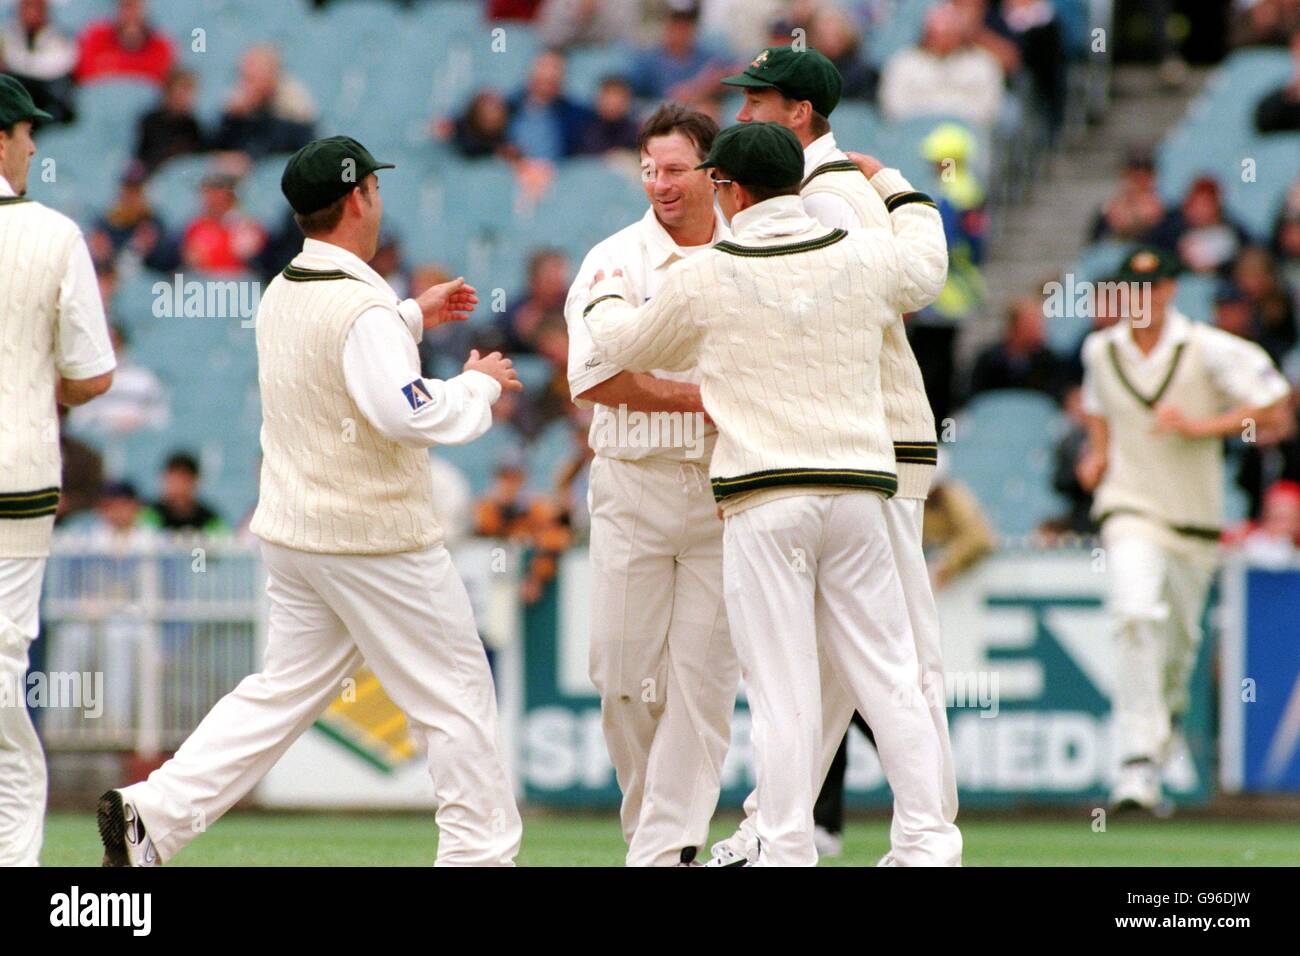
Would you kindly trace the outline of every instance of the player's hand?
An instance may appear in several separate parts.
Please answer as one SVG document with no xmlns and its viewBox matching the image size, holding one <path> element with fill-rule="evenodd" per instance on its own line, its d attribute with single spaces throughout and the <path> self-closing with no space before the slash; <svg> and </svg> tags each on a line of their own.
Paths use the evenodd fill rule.
<svg viewBox="0 0 1300 956">
<path fill-rule="evenodd" d="M 482 357 L 477 349 L 471 351 L 469 358 L 463 367 L 463 371 L 477 371 L 487 375 L 497 381 L 504 391 L 523 391 L 523 385 L 519 378 L 511 360 L 497 351 Z"/>
<path fill-rule="evenodd" d="M 1200 436 L 1196 421 L 1190 418 L 1178 407 L 1170 404 L 1162 404 L 1156 407 L 1154 427 L 1158 433 L 1174 433 L 1184 437 L 1193 438 Z"/>
<path fill-rule="evenodd" d="M 479 301 L 475 288 L 467 284 L 462 276 L 455 279 L 429 287 L 415 300 L 422 310 L 424 330 L 431 329 L 448 322 L 467 320 Z"/>
<path fill-rule="evenodd" d="M 599 283 L 603 281 L 606 277 L 603 270 L 597 270 L 589 285 L 589 289 L 593 288 Z M 612 271 L 612 276 L 622 277 L 623 273 L 621 269 L 617 268 Z"/>
<path fill-rule="evenodd" d="M 845 156 L 869 179 L 885 167 L 883 163 L 874 157 L 869 155 L 855 152 L 847 152 Z"/>
</svg>

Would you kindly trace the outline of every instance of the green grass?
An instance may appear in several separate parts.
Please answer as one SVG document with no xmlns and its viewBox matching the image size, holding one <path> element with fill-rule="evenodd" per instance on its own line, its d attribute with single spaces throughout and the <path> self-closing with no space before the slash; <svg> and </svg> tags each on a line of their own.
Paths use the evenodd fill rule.
<svg viewBox="0 0 1300 956">
<path fill-rule="evenodd" d="M 1066 865 L 1099 866 L 1168 865 L 1232 866 L 1300 864 L 1300 826 L 1284 821 L 1110 819 L 1106 833 L 1093 832 L 1090 818 L 1082 814 L 1073 819 L 974 818 L 960 821 L 965 839 L 965 864 L 972 866 L 1017 866 Z M 375 814 L 297 814 L 242 812 L 229 814 L 177 856 L 173 866 L 331 866 L 338 865 L 419 866 L 433 863 L 437 839 L 432 816 Z M 616 819 L 611 816 L 554 815 L 534 813 L 527 815 L 520 864 L 538 866 L 621 866 L 624 849 Z M 97 866 L 101 852 L 92 814 L 62 812 L 48 816 L 42 862 L 47 866 Z M 869 866 L 887 849 L 887 820 L 882 817 L 851 818 L 847 824 L 844 856 L 828 865 Z M 727 836 L 737 820 L 727 815 L 714 824 L 713 840 Z"/>
</svg>

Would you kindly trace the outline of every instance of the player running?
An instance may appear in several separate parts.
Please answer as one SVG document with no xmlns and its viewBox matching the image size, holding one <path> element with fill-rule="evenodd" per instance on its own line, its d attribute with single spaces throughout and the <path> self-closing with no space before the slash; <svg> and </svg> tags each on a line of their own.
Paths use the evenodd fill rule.
<svg viewBox="0 0 1300 956">
<path fill-rule="evenodd" d="M 917 649 L 921 684 L 941 744 L 944 817 L 950 825 L 957 817 L 958 797 L 948 729 L 938 613 L 922 548 L 923 511 L 936 464 L 937 446 L 934 420 L 918 364 L 901 320 L 885 326 L 879 362 L 885 418 L 894 449 L 898 480 L 897 493 L 885 502 L 883 512 Z M 884 200 L 855 163 L 838 147 L 828 119 L 840 99 L 841 77 L 829 59 L 811 47 L 800 50 L 788 47 L 769 47 L 758 54 L 743 73 L 725 78 L 722 82 L 743 89 L 745 100 L 735 118 L 740 122 L 775 122 L 794 132 L 803 149 L 804 169 L 800 192 L 807 213 L 826 227 L 848 229 L 859 227 L 890 228 L 890 213 Z M 811 784 L 814 794 L 824 786 L 842 788 L 844 761 L 835 761 L 854 713 L 851 694 L 827 672 L 823 672 L 823 752 Z M 755 853 L 756 790 L 745 801 L 746 816 L 734 836 L 714 846 L 709 866 L 736 865 Z M 839 767 L 838 779 L 826 778 L 832 765 Z M 899 820 L 896 816 L 892 828 L 897 840 Z"/>
<path fill-rule="evenodd" d="M 6 685 L 0 694 L 0 866 L 38 866 L 46 798 L 46 771 L 43 751 L 27 710 L 25 684 L 30 644 L 38 635 L 40 592 L 60 495 L 61 463 L 57 407 L 82 405 L 109 390 L 116 364 L 90 254 L 77 225 L 64 215 L 25 198 L 30 162 L 36 151 L 32 121 L 52 118 L 37 108 L 24 87 L 11 76 L 0 75 L 0 353 L 4 358 L 0 387 L 0 680 Z"/>
<path fill-rule="evenodd" d="M 306 238 L 301 252 L 268 287 L 258 307 L 256 332 L 263 417 L 260 495 L 250 530 L 261 539 L 270 605 L 265 666 L 217 703 L 176 754 L 144 782 L 104 794 L 97 815 L 107 866 L 152 865 L 167 861 L 250 790 L 330 702 L 364 659 L 425 745 L 437 808 L 438 865 L 513 865 L 522 827 L 508 776 L 497 748 L 495 692 L 467 594 L 444 546 L 435 515 L 428 446 L 469 442 L 486 431 L 502 389 L 522 389 L 508 358 L 472 353 L 463 373 L 445 382 L 420 377 L 416 345 L 424 329 L 466 317 L 478 300 L 463 278 L 433 286 L 418 298 L 401 301 L 368 263 L 376 251 L 383 208 L 376 171 L 385 168 L 359 143 L 342 135 L 309 143 L 290 158 L 280 185 Z"/>
<path fill-rule="evenodd" d="M 1280 424 L 1290 387 L 1261 347 L 1212 326 L 1190 320 L 1175 308 L 1177 262 L 1168 252 L 1144 247 L 1130 255 L 1117 279 L 1130 285 L 1128 319 L 1090 335 L 1083 345 L 1083 405 L 1087 416 L 1088 448 L 1077 469 L 1082 486 L 1096 490 L 1094 508 L 1108 565 L 1109 605 L 1118 645 L 1115 709 L 1121 767 L 1110 798 L 1115 808 L 1152 810 L 1162 803 L 1162 767 L 1176 755 L 1177 726 L 1188 703 L 1188 687 L 1201 639 L 1201 619 L 1214 570 L 1223 509 L 1223 439 L 1230 435 L 1266 435 Z"/>
<path fill-rule="evenodd" d="M 621 817 L 629 866 L 691 865 L 706 837 L 717 801 L 739 677 L 722 596 L 722 528 L 706 478 L 717 430 L 705 423 L 697 370 L 631 372 L 606 359 L 594 345 L 583 317 L 593 276 L 620 266 L 637 305 L 655 297 L 671 267 L 730 235 L 713 202 L 713 189 L 706 172 L 697 169 L 718 134 L 715 122 L 701 113 L 668 103 L 646 120 L 639 135 L 642 178 L 650 207 L 640 220 L 594 246 L 583 262 L 565 303 L 569 337 L 568 373 L 572 396 L 579 405 L 596 405 L 589 437 L 594 453 L 590 483 L 592 597 L 590 675 L 601 697 L 603 731 L 622 794 Z"/>
<path fill-rule="evenodd" d="M 731 222 L 734 237 L 676 266 L 651 301 L 639 307 L 620 274 L 597 278 L 586 310 L 594 341 L 609 360 L 629 369 L 700 367 L 704 404 L 721 431 L 709 474 L 724 513 L 724 587 L 728 615 L 751 706 L 758 789 L 756 865 L 815 865 L 812 782 L 823 758 L 822 659 L 874 729 L 899 824 L 890 852 L 899 865 L 954 864 L 960 860 L 961 834 L 943 816 L 941 743 L 920 689 L 916 651 L 880 500 L 896 492 L 898 481 L 879 380 L 882 333 L 900 314 L 931 302 L 944 285 L 947 259 L 942 227 L 933 203 L 893 170 L 878 170 L 870 181 L 892 211 L 893 231 L 825 229 L 807 215 L 798 194 L 805 164 L 798 138 L 779 124 L 753 122 L 720 133 L 702 167 L 711 168 L 720 206 Z"/>
</svg>

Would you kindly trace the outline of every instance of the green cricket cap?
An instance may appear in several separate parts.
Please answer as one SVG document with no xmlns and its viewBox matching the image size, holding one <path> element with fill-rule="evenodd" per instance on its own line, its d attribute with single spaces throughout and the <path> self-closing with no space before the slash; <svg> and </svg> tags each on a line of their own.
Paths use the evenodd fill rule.
<svg viewBox="0 0 1300 956">
<path fill-rule="evenodd" d="M 395 168 L 394 164 L 378 162 L 366 148 L 355 139 L 345 136 L 335 136 L 312 141 L 293 154 L 286 165 L 281 181 L 281 190 L 295 212 L 305 215 L 320 210 L 346 195 L 362 183 L 369 174 L 377 170 Z"/>
<path fill-rule="evenodd" d="M 37 107 L 25 87 L 12 76 L 0 74 L 0 128 L 7 128 L 26 120 L 53 120 L 51 115 Z"/>
<path fill-rule="evenodd" d="M 775 122 L 738 124 L 722 131 L 715 139 L 706 159 L 696 169 L 718 167 L 740 184 L 778 189 L 800 185 L 804 174 L 804 153 L 798 138 L 788 129 Z"/>
<path fill-rule="evenodd" d="M 1123 262 L 1116 277 L 1117 281 L 1125 283 L 1140 282 L 1156 282 L 1177 277 L 1181 269 L 1178 257 L 1168 251 L 1155 247 L 1145 246 L 1132 252 Z"/>
<path fill-rule="evenodd" d="M 790 46 L 772 46 L 764 49 L 750 63 L 743 73 L 725 77 L 721 82 L 730 86 L 757 88 L 773 88 L 792 99 L 809 101 L 816 112 L 828 117 L 839 102 L 842 89 L 842 80 L 838 69 L 825 55 L 810 47 L 797 50 Z"/>
</svg>

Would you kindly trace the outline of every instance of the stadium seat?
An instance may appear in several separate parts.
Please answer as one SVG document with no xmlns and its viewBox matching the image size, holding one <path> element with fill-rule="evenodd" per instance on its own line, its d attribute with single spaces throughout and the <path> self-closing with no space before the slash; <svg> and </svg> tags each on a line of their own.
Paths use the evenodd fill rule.
<svg viewBox="0 0 1300 956">
<path fill-rule="evenodd" d="M 1054 401 L 1040 393 L 1021 390 L 1002 390 L 980 394 L 974 398 L 958 416 L 955 442 L 941 446 L 952 473 L 972 489 L 996 529 L 1006 536 L 1030 535 L 1044 520 L 1063 511 L 1066 503 L 1051 489 L 1052 453 L 1061 425 L 1061 415 Z"/>
<path fill-rule="evenodd" d="M 525 468 L 527 475 L 526 489 L 536 492 L 548 492 L 554 490 L 556 476 L 562 465 L 575 450 L 572 427 L 566 420 L 556 420 L 545 427 L 528 448 L 525 459 Z"/>
</svg>

